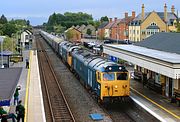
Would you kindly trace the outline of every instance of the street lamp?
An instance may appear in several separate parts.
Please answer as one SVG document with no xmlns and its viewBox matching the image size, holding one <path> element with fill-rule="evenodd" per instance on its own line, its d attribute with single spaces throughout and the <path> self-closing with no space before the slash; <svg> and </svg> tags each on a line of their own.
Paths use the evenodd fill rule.
<svg viewBox="0 0 180 122">
<path fill-rule="evenodd" d="M 0 37 L 1 49 L 1 61 L 2 59 L 1 64 L 1 68 L 4 68 L 3 61 L 3 42 L 5 37 L 1 36 Z"/>
</svg>

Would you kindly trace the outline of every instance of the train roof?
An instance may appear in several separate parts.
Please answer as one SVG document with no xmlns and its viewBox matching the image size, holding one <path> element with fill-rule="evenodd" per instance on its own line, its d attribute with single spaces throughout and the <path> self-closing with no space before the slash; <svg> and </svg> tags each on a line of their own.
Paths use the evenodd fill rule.
<svg viewBox="0 0 180 122">
<path fill-rule="evenodd" d="M 82 62 L 84 62 L 84 64 L 92 69 L 99 70 L 97 71 L 104 72 L 127 72 L 126 68 L 123 66 L 118 65 L 118 64 L 108 60 L 102 57 L 96 55 L 86 50 L 81 49 L 83 50 L 78 50 L 73 52 L 73 53 L 76 57 L 77 58 Z"/>
<path fill-rule="evenodd" d="M 44 31 L 41 31 L 42 34 L 47 36 L 49 39 L 53 40 L 58 43 L 62 42 L 63 40 L 63 38 L 60 38 L 48 33 Z"/>
<path fill-rule="evenodd" d="M 100 59 L 96 59 L 90 62 L 89 65 L 90 67 L 102 72 L 127 72 L 126 68 L 123 66 L 118 65 L 118 64 L 111 61 L 105 60 L 102 58 L 98 58 Z"/>
</svg>

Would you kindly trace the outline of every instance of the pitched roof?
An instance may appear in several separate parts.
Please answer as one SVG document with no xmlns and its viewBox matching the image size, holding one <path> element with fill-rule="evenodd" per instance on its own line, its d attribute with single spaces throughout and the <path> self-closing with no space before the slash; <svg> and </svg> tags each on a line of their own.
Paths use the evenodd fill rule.
<svg viewBox="0 0 180 122">
<path fill-rule="evenodd" d="M 104 22 L 97 28 L 100 29 L 101 29 L 105 27 L 108 23 L 109 22 Z"/>
<path fill-rule="evenodd" d="M 81 33 L 81 31 L 80 31 L 73 26 L 69 28 L 64 32 L 67 33 L 69 31 L 74 29 L 75 30 Z"/>
<path fill-rule="evenodd" d="M 148 48 L 158 50 L 167 52 L 180 54 L 180 34 L 178 33 L 159 33 L 155 34 L 151 36 L 140 42 L 133 44 L 135 45 Z"/>
<path fill-rule="evenodd" d="M 77 29 L 82 32 L 85 28 L 86 26 L 84 24 L 82 25 Z"/>
<path fill-rule="evenodd" d="M 117 27 L 117 26 L 121 21 L 121 19 L 117 19 L 117 20 L 113 22 L 114 24 L 110 27 Z"/>
<path fill-rule="evenodd" d="M 171 12 L 167 12 L 167 21 L 168 25 L 172 25 L 172 21 L 176 19 L 177 19 L 177 18 L 176 14 L 175 14 Z M 141 19 L 142 13 L 141 13 L 137 15 L 133 20 L 130 25 L 140 25 L 141 21 Z M 159 17 L 164 21 L 164 12 L 156 12 Z M 153 12 L 145 12 L 144 21 L 149 15 Z"/>
<path fill-rule="evenodd" d="M 110 22 L 103 28 L 107 29 L 110 29 L 113 25 L 115 22 L 113 21 L 114 22 Z"/>
</svg>

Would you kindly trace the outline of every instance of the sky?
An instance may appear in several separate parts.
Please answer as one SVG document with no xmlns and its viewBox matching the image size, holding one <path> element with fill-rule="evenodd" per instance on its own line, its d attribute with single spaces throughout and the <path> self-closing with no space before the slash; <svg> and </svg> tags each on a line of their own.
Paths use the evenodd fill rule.
<svg viewBox="0 0 180 122">
<path fill-rule="evenodd" d="M 1 0 L 0 15 L 3 14 L 9 19 L 13 18 L 18 19 L 16 18 L 29 19 L 32 25 L 40 25 L 44 23 L 42 22 L 47 22 L 48 18 L 52 13 L 57 12 L 55 13 L 73 12 L 85 12 L 92 15 L 94 19 L 98 19 L 103 16 L 107 16 L 112 18 L 116 17 L 120 18 L 124 17 L 124 13 L 127 12 L 131 15 L 131 12 L 134 11 L 136 12 L 136 15 L 140 13 L 142 4 L 146 5 L 145 6 L 145 12 L 154 11 L 152 10 L 159 12 L 159 11 L 163 12 L 164 10 L 164 5 L 166 2 L 169 11 L 171 10 L 171 6 L 174 5 L 175 7 L 175 11 L 180 11 L 180 0 Z"/>
</svg>

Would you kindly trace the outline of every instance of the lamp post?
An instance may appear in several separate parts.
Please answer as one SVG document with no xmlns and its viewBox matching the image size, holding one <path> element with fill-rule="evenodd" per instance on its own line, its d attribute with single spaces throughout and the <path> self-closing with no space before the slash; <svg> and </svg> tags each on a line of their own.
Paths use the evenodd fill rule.
<svg viewBox="0 0 180 122">
<path fill-rule="evenodd" d="M 116 36 L 117 40 L 117 44 L 118 44 L 119 34 L 119 22 L 117 25 Z"/>
<path fill-rule="evenodd" d="M 1 64 L 1 68 L 4 68 L 3 61 L 3 45 L 4 37 L 2 36 L 0 36 L 1 48 L 1 61 L 2 59 Z"/>
</svg>

